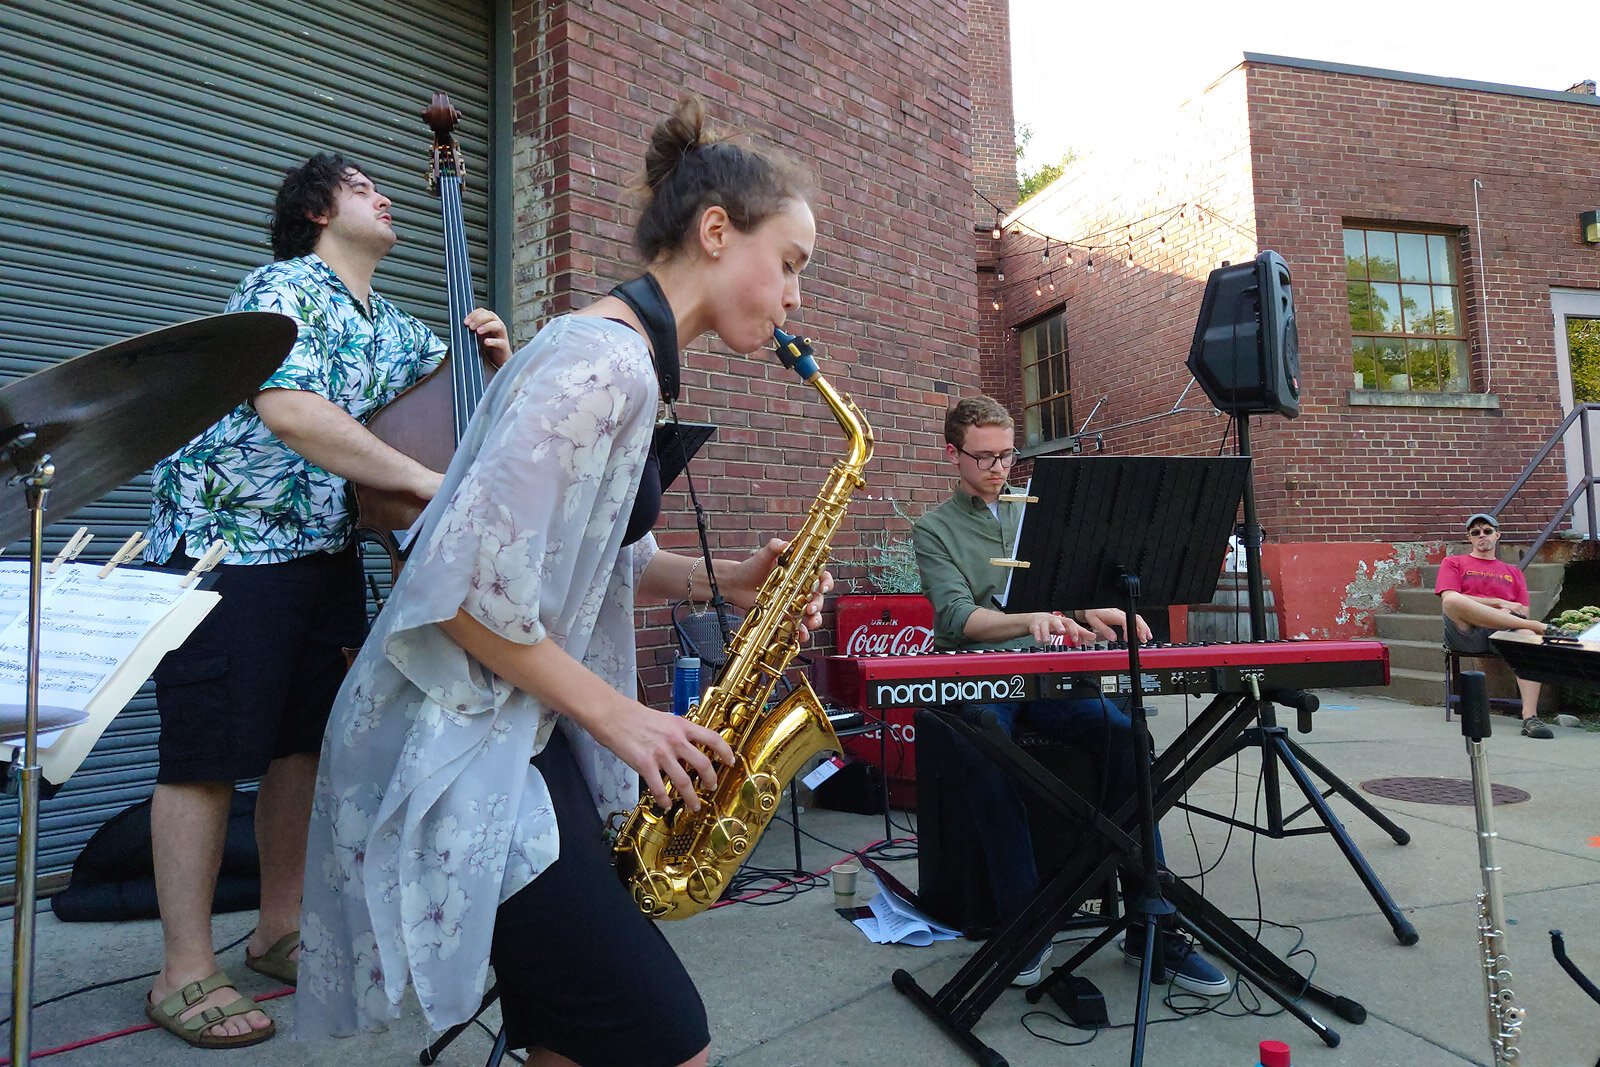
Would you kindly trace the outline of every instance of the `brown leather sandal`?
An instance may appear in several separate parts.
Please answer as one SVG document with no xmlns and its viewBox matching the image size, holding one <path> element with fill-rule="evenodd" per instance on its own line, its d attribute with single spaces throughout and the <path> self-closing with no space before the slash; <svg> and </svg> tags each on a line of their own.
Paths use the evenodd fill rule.
<svg viewBox="0 0 1600 1067">
<path fill-rule="evenodd" d="M 157 1005 L 146 999 L 145 1013 L 152 1022 L 194 1047 L 212 1049 L 245 1047 L 263 1042 L 276 1035 L 276 1026 L 269 1020 L 268 1026 L 237 1035 L 219 1035 L 206 1032 L 212 1027 L 226 1019 L 261 1010 L 255 1001 L 240 994 L 226 1005 L 209 1007 L 186 1019 L 180 1019 L 181 1014 L 219 988 L 233 988 L 233 982 L 224 971 L 219 971 L 204 979 L 189 983 L 166 997 Z"/>
<path fill-rule="evenodd" d="M 251 956 L 247 947 L 245 953 L 246 966 L 251 970 L 287 983 L 292 986 L 297 985 L 298 961 L 291 955 L 300 945 L 300 932 L 295 930 L 279 939 L 264 953 L 259 956 Z"/>
</svg>

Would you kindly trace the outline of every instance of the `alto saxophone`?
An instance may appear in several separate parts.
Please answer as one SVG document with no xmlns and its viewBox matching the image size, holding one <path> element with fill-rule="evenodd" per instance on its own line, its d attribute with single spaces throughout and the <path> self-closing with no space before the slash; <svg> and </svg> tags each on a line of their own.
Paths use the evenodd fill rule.
<svg viewBox="0 0 1600 1067">
<path fill-rule="evenodd" d="M 701 810 L 692 813 L 678 797 L 664 813 L 645 795 L 623 822 L 614 846 L 615 865 L 642 912 L 657 919 L 684 919 L 715 903 L 770 821 L 785 787 L 806 761 L 818 753 L 841 748 L 819 698 L 804 679 L 774 708 L 767 707 L 773 691 L 798 649 L 794 634 L 799 617 L 811 597 L 853 493 L 865 484 L 862 473 L 872 454 L 874 441 L 870 425 L 850 398 L 837 392 L 818 371 L 809 342 L 774 330 L 779 361 L 817 389 L 848 437 L 849 451 L 832 469 L 802 526 L 763 583 L 754 604 L 730 642 L 721 674 L 689 718 L 722 735 L 734 752 L 735 765 L 719 769 L 716 790 L 700 794 Z"/>
<path fill-rule="evenodd" d="M 1485 677 L 1482 672 L 1463 672 L 1460 711 L 1471 769 L 1483 890 L 1480 894 L 1478 926 L 1481 962 L 1484 973 L 1488 1031 L 1495 1067 L 1520 1063 L 1520 1042 L 1527 1012 L 1517 1001 L 1512 985 L 1499 866 L 1495 857 L 1494 843 L 1497 835 L 1493 825 L 1492 794 L 1482 740 L 1490 735 L 1489 710 Z"/>
</svg>

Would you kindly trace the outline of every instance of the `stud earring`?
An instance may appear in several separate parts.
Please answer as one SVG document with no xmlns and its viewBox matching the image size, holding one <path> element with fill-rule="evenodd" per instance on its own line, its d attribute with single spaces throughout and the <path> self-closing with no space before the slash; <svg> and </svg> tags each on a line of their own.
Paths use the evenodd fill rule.
<svg viewBox="0 0 1600 1067">
<path fill-rule="evenodd" d="M 720 251 L 714 250 L 711 253 L 711 257 L 714 259 L 719 258 L 720 254 Z"/>
</svg>

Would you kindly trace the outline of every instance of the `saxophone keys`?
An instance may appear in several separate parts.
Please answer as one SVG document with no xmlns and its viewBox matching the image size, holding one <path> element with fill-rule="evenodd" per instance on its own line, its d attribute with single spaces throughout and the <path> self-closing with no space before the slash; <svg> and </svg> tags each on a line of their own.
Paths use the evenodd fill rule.
<svg viewBox="0 0 1600 1067">
<path fill-rule="evenodd" d="M 645 915 L 657 919 L 671 910 L 672 888 L 671 880 L 664 874 L 658 871 L 640 871 L 633 885 L 633 896 L 636 904 Z"/>
<path fill-rule="evenodd" d="M 747 810 L 769 813 L 776 809 L 781 788 L 777 780 L 773 775 L 763 772 L 759 772 L 747 778 L 740 789 L 740 800 Z"/>
<path fill-rule="evenodd" d="M 748 828 L 744 822 L 735 818 L 726 817 L 716 820 L 710 835 L 710 844 L 713 851 L 720 859 L 732 856 L 743 856 L 749 847 Z"/>
<path fill-rule="evenodd" d="M 697 903 L 708 905 L 715 902 L 720 895 L 723 885 L 723 876 L 717 868 L 698 864 L 686 877 L 685 890 L 688 896 Z"/>
</svg>

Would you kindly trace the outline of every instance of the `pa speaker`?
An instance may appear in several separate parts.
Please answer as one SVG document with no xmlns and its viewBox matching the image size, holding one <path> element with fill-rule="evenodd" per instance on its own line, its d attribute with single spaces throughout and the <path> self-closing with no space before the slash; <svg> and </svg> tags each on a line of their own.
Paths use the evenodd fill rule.
<svg viewBox="0 0 1600 1067">
<path fill-rule="evenodd" d="M 1274 413 L 1296 418 L 1300 409 L 1298 341 L 1289 271 L 1283 259 L 1272 251 L 1263 251 L 1251 262 L 1222 267 L 1210 273 L 1186 366 L 1217 409 L 1232 414 Z"/>
</svg>

